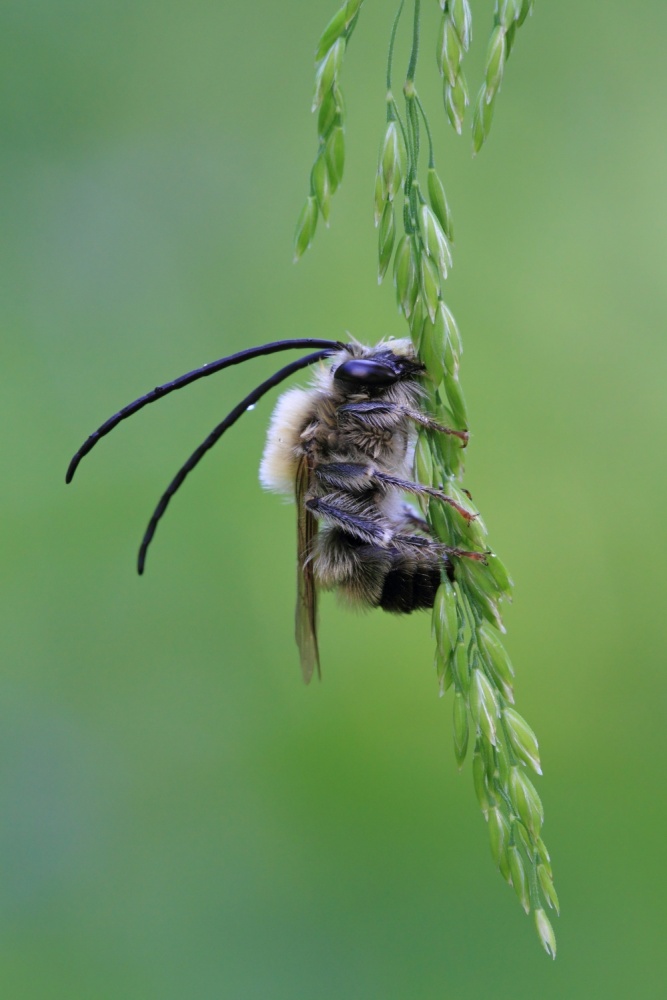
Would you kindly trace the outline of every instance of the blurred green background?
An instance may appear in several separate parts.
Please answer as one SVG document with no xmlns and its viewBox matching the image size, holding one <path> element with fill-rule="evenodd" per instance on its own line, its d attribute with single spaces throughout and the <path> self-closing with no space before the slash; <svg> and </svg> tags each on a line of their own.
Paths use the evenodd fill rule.
<svg viewBox="0 0 667 1000">
<path fill-rule="evenodd" d="M 540 736 L 546 778 L 539 782 L 562 907 L 555 965 L 542 953 L 532 926 L 493 867 L 468 768 L 458 775 L 451 747 L 451 701 L 437 698 L 428 617 L 353 616 L 325 597 L 321 617 L 324 682 L 303 687 L 293 641 L 294 509 L 258 489 L 257 468 L 273 398 L 264 399 L 204 462 L 168 511 L 141 581 L 134 572 L 135 551 L 153 504 L 181 462 L 231 406 L 277 364 L 265 358 L 190 388 L 133 418 L 87 458 L 71 488 L 62 482 L 68 459 L 86 435 L 115 409 L 154 385 L 231 351 L 285 336 L 403 335 L 390 285 L 377 289 L 371 191 L 384 117 L 384 59 L 394 4 L 367 1 L 343 73 L 349 113 L 346 180 L 334 203 L 332 225 L 297 268 L 291 264 L 291 240 L 315 149 L 315 124 L 309 114 L 314 43 L 336 4 L 151 0 L 20 0 L 0 13 L 2 427 L 2 681 L 0 693 L 0 982 L 11 1000 L 225 998 L 589 998 L 663 995 L 665 979 L 665 559 L 667 287 L 665 4 L 542 2 L 520 33 L 507 73 L 489 144 L 476 160 L 445 122 L 433 57 L 438 5 L 426 3 L 418 85 L 429 108 L 456 228 L 455 265 L 447 290 L 465 342 L 463 377 L 473 429 L 466 480 L 517 583 L 507 642 L 517 669 L 517 704 Z M 479 0 L 469 78 L 478 82 L 493 10 Z"/>
</svg>

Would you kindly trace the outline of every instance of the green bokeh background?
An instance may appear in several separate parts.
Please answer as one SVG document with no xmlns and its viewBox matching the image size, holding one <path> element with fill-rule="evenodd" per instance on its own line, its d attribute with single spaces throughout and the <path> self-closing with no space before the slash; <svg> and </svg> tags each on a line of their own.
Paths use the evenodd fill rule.
<svg viewBox="0 0 667 1000">
<path fill-rule="evenodd" d="M 161 525 L 143 580 L 133 572 L 136 547 L 153 504 L 180 462 L 242 395 L 276 366 L 266 358 L 191 388 L 132 419 L 87 458 L 72 488 L 62 483 L 68 458 L 87 433 L 118 407 L 157 383 L 231 351 L 279 337 L 403 334 L 390 286 L 377 288 L 371 192 L 384 112 L 384 60 L 393 5 L 367 0 L 343 73 L 348 105 L 348 173 L 334 204 L 332 225 L 297 268 L 291 264 L 291 239 L 316 143 L 310 109 L 313 45 L 335 6 L 330 1 L 239 4 L 207 0 L 20 0 L 0 14 L 2 427 L 2 680 L 0 694 L 0 982 L 11 1000 L 168 1000 L 645 997 L 664 995 L 665 961 L 665 600 L 667 149 L 664 3 L 541 3 L 519 36 L 498 104 L 491 140 L 477 160 L 446 125 L 432 56 L 438 5 L 426 3 L 419 86 L 429 108 L 456 226 L 455 267 L 447 291 L 465 341 L 463 377 L 473 427 L 466 480 L 517 583 L 507 641 L 517 669 L 517 703 L 540 737 L 546 776 L 539 784 L 562 905 L 557 963 L 543 955 L 529 921 L 494 870 L 468 769 L 458 775 L 451 747 L 451 702 L 437 697 L 427 617 L 353 616 L 325 597 L 320 618 L 325 680 L 303 687 L 293 644 L 294 510 L 259 490 L 256 472 L 272 398 L 264 400 L 201 465 Z M 469 79 L 479 80 L 492 6 L 477 0 Z"/>
</svg>

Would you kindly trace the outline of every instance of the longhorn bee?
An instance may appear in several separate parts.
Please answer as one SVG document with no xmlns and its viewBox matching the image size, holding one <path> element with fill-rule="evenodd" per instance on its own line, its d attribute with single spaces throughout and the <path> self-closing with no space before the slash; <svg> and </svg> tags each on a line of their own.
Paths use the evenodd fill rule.
<svg viewBox="0 0 667 1000">
<path fill-rule="evenodd" d="M 281 369 L 247 395 L 204 440 L 178 472 L 156 506 L 139 548 L 138 573 L 143 574 L 147 551 L 158 524 L 175 492 L 207 451 L 264 394 L 297 371 L 321 362 L 309 389 L 292 388 L 279 398 L 272 416 L 260 469 L 260 482 L 266 489 L 294 496 L 297 510 L 297 584 L 296 637 L 306 682 L 320 665 L 316 626 L 318 589 L 336 589 L 349 603 L 404 614 L 431 607 L 444 573 L 453 579 L 452 556 L 484 560 L 486 554 L 444 545 L 433 537 L 428 522 L 405 499 L 405 494 L 431 498 L 454 507 L 467 521 L 477 516 L 442 490 L 411 481 L 410 472 L 418 427 L 458 436 L 466 444 L 467 432 L 444 427 L 421 410 L 423 365 L 417 360 L 410 340 L 389 340 L 374 347 L 316 339 L 278 341 L 230 355 L 160 386 L 121 409 L 90 435 L 69 464 L 65 482 L 71 481 L 81 459 L 120 422 L 156 400 L 199 379 L 252 358 L 294 348 L 320 348 Z"/>
</svg>

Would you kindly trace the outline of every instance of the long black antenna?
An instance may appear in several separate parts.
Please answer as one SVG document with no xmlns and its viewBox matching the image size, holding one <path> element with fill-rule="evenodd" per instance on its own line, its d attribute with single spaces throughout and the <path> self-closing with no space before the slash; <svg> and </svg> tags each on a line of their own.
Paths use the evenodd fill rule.
<svg viewBox="0 0 667 1000">
<path fill-rule="evenodd" d="M 147 405 L 199 379 L 250 359 L 286 350 L 312 347 L 327 348 L 329 353 L 342 349 L 345 345 L 339 342 L 322 339 L 308 339 L 304 338 L 279 341 L 244 350 L 218 360 L 187 373 L 174 380 L 156 388 L 127 405 L 106 421 L 90 435 L 71 460 L 66 475 L 66 483 L 70 483 L 82 458 L 89 453 L 99 440 L 116 427 L 120 422 L 129 417 Z"/>
<path fill-rule="evenodd" d="M 147 551 L 159 522 L 164 514 L 171 499 L 182 484 L 187 476 L 196 466 L 208 450 L 212 448 L 228 428 L 232 426 L 243 414 L 267 392 L 294 373 L 330 355 L 343 345 L 335 343 L 332 347 L 308 355 L 284 367 L 258 386 L 241 401 L 208 436 L 183 465 L 161 497 L 150 520 L 142 540 L 138 556 L 138 573 L 143 575 Z"/>
</svg>

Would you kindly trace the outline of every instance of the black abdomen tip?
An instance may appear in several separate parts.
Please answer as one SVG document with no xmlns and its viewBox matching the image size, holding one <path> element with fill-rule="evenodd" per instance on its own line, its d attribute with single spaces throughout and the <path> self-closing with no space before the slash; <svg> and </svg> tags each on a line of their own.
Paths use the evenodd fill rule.
<svg viewBox="0 0 667 1000">
<path fill-rule="evenodd" d="M 433 607 L 435 596 L 441 581 L 440 569 L 429 566 L 416 568 L 402 568 L 391 570 L 387 575 L 385 579 L 379 605 L 384 610 L 395 613 L 409 614 L 414 611 L 428 609 Z"/>
</svg>

